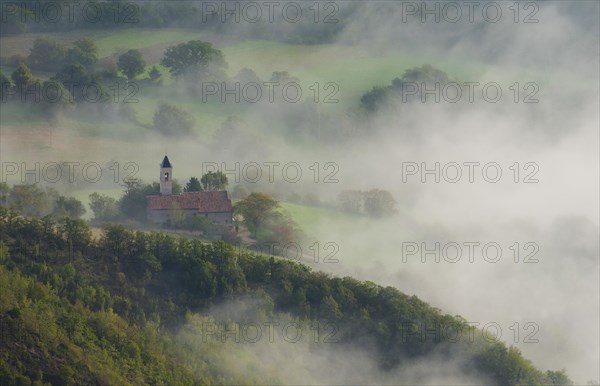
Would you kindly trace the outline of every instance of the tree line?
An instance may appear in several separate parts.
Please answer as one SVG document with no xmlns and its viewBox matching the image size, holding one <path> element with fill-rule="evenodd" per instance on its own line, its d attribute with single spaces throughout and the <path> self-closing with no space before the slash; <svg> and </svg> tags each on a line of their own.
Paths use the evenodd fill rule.
<svg viewBox="0 0 600 386">
<path fill-rule="evenodd" d="M 239 29 L 242 9 L 247 2 L 241 1 L 231 2 L 225 10 L 219 2 L 215 11 L 215 1 L 196 1 L 184 2 L 98 1 L 90 0 L 57 2 L 48 7 L 43 0 L 25 0 L 17 2 L 2 0 L 0 4 L 0 35 L 16 35 L 35 32 L 60 32 L 78 30 L 125 30 L 135 28 L 150 28 L 158 30 L 166 28 L 184 28 L 211 33 L 227 34 L 247 38 L 251 36 L 257 39 L 267 39 L 299 44 L 313 44 L 333 41 L 342 30 L 345 24 L 344 20 L 358 10 L 358 4 L 347 4 L 342 7 L 337 4 L 296 2 L 290 14 L 297 12 L 304 17 L 291 23 L 283 14 L 282 4 L 277 4 L 276 17 L 271 17 L 267 8 L 261 10 L 262 18 L 244 23 L 243 28 Z M 232 9 L 238 11 L 228 12 Z"/>
</svg>

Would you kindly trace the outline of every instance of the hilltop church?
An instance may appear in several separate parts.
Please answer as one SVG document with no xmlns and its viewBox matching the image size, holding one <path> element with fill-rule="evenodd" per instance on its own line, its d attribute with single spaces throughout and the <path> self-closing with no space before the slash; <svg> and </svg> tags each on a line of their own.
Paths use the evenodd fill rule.
<svg viewBox="0 0 600 386">
<path fill-rule="evenodd" d="M 231 224 L 233 215 L 232 205 L 230 196 L 227 191 L 187 192 L 175 195 L 172 192 L 172 172 L 173 168 L 166 154 L 160 166 L 160 194 L 147 196 L 147 210 L 148 218 L 155 223 L 160 224 L 165 223 L 169 218 L 169 214 L 174 210 L 182 210 L 185 216 L 202 215 L 216 222 L 224 224 Z"/>
</svg>

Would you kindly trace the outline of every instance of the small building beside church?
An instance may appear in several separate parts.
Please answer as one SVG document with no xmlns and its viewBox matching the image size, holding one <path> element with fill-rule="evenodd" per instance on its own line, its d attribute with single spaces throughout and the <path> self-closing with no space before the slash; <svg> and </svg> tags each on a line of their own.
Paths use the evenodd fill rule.
<svg viewBox="0 0 600 386">
<path fill-rule="evenodd" d="M 224 224 L 232 224 L 233 216 L 233 211 L 230 194 L 226 191 L 186 192 L 175 195 L 172 192 L 172 182 L 173 178 L 172 173 L 173 168 L 166 154 L 160 165 L 160 194 L 147 196 L 147 208 L 148 218 L 153 222 L 159 224 L 165 223 L 169 220 L 171 212 L 175 210 L 181 210 L 186 217 L 196 215 L 202 215 L 216 222 Z"/>
</svg>

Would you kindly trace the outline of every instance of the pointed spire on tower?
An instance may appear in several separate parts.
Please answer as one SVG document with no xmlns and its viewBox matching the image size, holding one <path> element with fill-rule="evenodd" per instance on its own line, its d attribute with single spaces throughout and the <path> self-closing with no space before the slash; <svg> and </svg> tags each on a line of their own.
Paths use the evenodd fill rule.
<svg viewBox="0 0 600 386">
<path fill-rule="evenodd" d="M 161 164 L 160 165 L 161 168 L 172 168 L 172 166 L 166 154 Z"/>
</svg>

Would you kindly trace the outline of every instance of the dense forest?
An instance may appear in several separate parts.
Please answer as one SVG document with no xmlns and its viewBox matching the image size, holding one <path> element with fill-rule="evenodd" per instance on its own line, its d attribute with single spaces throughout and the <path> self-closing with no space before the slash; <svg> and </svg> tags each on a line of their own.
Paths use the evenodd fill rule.
<svg viewBox="0 0 600 386">
<path fill-rule="evenodd" d="M 253 16 L 251 20 L 239 20 L 255 12 L 256 5 L 240 3 L 228 5 L 224 3 L 209 1 L 190 2 L 186 1 L 153 2 L 141 1 L 70 1 L 58 2 L 48 5 L 38 0 L 28 0 L 16 2 L 1 0 L 0 17 L 3 22 L 0 26 L 0 33 L 13 35 L 31 32 L 57 32 L 82 29 L 97 30 L 107 28 L 127 28 L 142 27 L 161 29 L 176 26 L 217 33 L 232 33 L 232 26 L 239 25 L 241 21 L 249 21 L 250 33 L 257 38 L 277 40 L 294 43 L 313 44 L 331 41 L 344 27 L 344 20 L 360 8 L 359 4 L 349 4 L 342 7 L 333 2 L 295 2 L 291 10 L 279 3 L 273 3 L 274 7 L 269 14 Z M 283 33 L 265 27 L 274 24 L 288 29 Z M 306 15 L 296 21 L 297 14 Z M 40 18 L 48 20 L 44 23 L 39 23 Z M 246 30 L 237 32 L 241 34 L 249 32 Z"/>
<path fill-rule="evenodd" d="M 517 349 L 487 338 L 476 329 L 458 339 L 456 333 L 431 334 L 431 328 L 469 330 L 463 318 L 444 314 L 414 296 L 408 296 L 393 288 L 315 272 L 303 265 L 283 259 L 253 254 L 220 241 L 209 244 L 195 239 L 169 236 L 162 233 L 129 230 L 121 225 L 106 225 L 96 237 L 84 221 L 67 217 L 59 219 L 50 215 L 40 218 L 23 216 L 12 208 L 0 207 L 0 331 L 3 343 L 0 349 L 0 384 L 149 384 L 282 383 L 282 379 L 271 379 L 259 372 L 230 373 L 210 364 L 224 356 L 223 351 L 240 344 L 233 331 L 246 323 L 264 324 L 270 321 L 292 321 L 297 326 L 321 326 L 322 336 L 310 343 L 311 349 L 318 351 L 331 344 L 341 347 L 356 345 L 374 347 L 375 357 L 382 371 L 391 371 L 413 360 L 435 352 L 448 358 L 459 355 L 472 357 L 461 371 L 486 375 L 495 385 L 571 384 L 564 372 L 539 371 Z M 208 334 L 202 323 L 219 327 L 219 318 L 226 323 L 225 339 L 218 333 Z M 232 304 L 236 313 L 211 315 L 210 310 L 222 303 Z M 194 332 L 203 336 L 196 347 L 190 343 Z"/>
</svg>

